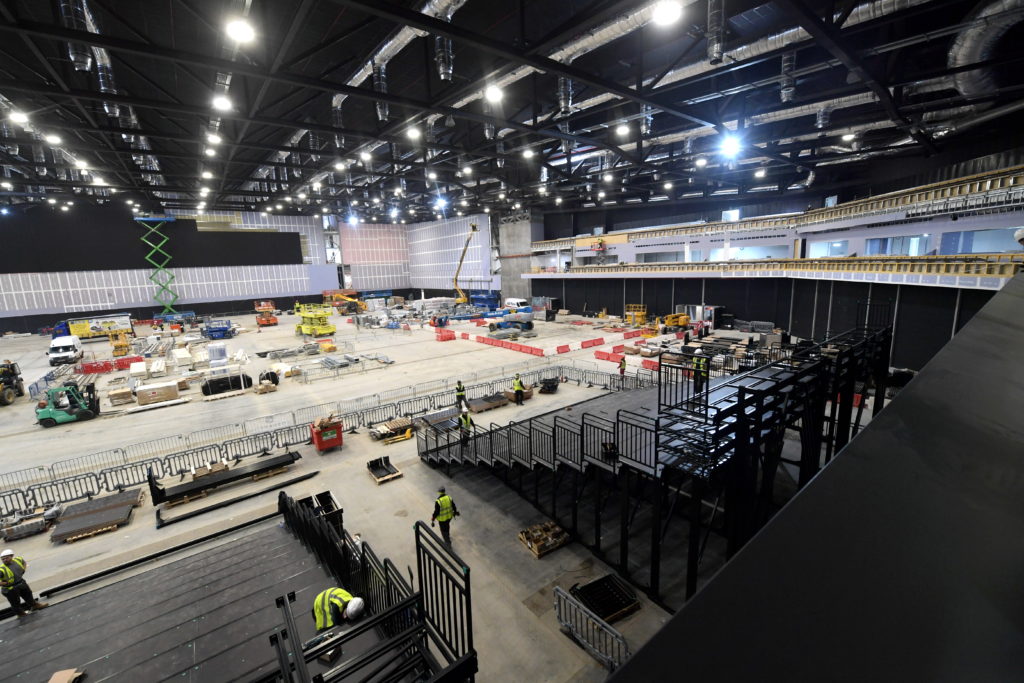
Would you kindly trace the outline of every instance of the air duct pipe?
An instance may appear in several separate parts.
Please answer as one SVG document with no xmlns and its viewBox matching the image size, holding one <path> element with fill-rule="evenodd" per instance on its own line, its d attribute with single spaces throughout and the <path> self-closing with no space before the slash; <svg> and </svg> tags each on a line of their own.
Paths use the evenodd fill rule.
<svg viewBox="0 0 1024 683">
<path fill-rule="evenodd" d="M 970 19 L 981 19 L 994 18 L 991 22 L 979 23 L 960 33 L 951 48 L 948 62 L 949 68 L 960 68 L 991 59 L 999 42 L 1011 28 L 1021 21 L 1021 0 L 996 0 L 978 6 L 971 12 Z M 999 89 L 992 68 L 985 68 L 958 72 L 953 77 L 958 91 L 966 98 L 973 98 L 988 95 Z"/>
<path fill-rule="evenodd" d="M 451 39 L 441 36 L 435 36 L 435 52 L 434 57 L 439 79 L 444 82 L 449 82 L 452 80 L 454 67 L 453 46 Z"/>
<path fill-rule="evenodd" d="M 58 9 L 62 24 L 65 28 L 77 31 L 88 31 L 86 19 L 86 11 L 83 0 L 60 0 Z M 82 43 L 70 41 L 67 45 L 67 53 L 75 71 L 91 71 L 93 60 L 89 47 Z"/>
<path fill-rule="evenodd" d="M 558 80 L 557 97 L 559 109 L 557 115 L 560 117 L 568 117 L 572 112 L 573 84 L 570 78 L 563 76 L 559 76 Z"/>
<path fill-rule="evenodd" d="M 707 54 L 708 64 L 717 65 L 721 63 L 723 59 L 724 10 L 723 6 L 724 0 L 708 0 L 707 18 Z"/>
<path fill-rule="evenodd" d="M 372 72 L 373 88 L 378 93 L 386 94 L 388 92 L 387 87 L 386 63 L 381 63 L 372 65 Z M 386 101 L 378 100 L 375 104 L 378 121 L 382 122 L 387 121 L 389 114 L 389 105 Z"/>
<path fill-rule="evenodd" d="M 792 51 L 783 54 L 781 58 L 780 95 L 780 101 L 784 103 L 792 102 L 795 95 L 795 79 L 793 73 L 795 67 L 796 53 Z"/>
</svg>

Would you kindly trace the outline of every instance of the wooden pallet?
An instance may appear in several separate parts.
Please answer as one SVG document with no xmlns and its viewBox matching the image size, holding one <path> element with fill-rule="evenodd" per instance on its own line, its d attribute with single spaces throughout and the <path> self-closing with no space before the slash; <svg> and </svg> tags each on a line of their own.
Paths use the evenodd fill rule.
<svg viewBox="0 0 1024 683">
<path fill-rule="evenodd" d="M 559 526 L 551 521 L 540 524 L 534 525 L 518 533 L 517 537 L 538 559 L 569 543 L 571 539 L 567 533 Z"/>
<path fill-rule="evenodd" d="M 383 476 L 379 478 L 373 474 L 373 472 L 368 470 L 369 473 L 372 479 L 373 478 L 377 485 L 380 485 L 386 482 L 402 477 L 403 473 L 399 470 L 394 473 Z"/>
<path fill-rule="evenodd" d="M 282 473 L 286 472 L 288 470 L 288 466 L 284 466 L 251 475 L 252 481 L 258 481 Z"/>
<path fill-rule="evenodd" d="M 191 494 L 172 500 L 165 501 L 162 505 L 166 508 L 169 508 L 197 500 L 207 497 L 207 491 L 201 491 L 196 493 Z"/>
<path fill-rule="evenodd" d="M 65 539 L 64 543 L 70 543 L 87 538 L 90 538 L 99 534 L 115 530 L 120 526 L 116 524 L 104 527 L 84 533 L 73 536 Z"/>
<path fill-rule="evenodd" d="M 207 402 L 209 401 L 213 401 L 225 398 L 237 396 L 245 394 L 248 391 L 244 389 L 240 389 L 204 397 L 203 401 Z"/>
</svg>

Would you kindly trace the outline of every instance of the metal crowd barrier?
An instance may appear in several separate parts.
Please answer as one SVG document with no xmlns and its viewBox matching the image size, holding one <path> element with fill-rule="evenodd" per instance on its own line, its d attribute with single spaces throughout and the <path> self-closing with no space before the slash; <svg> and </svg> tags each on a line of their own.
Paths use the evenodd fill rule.
<svg viewBox="0 0 1024 683">
<path fill-rule="evenodd" d="M 553 591 L 555 614 L 561 629 L 610 671 L 613 671 L 624 663 L 631 654 L 625 639 L 619 632 L 591 611 L 560 587 L 556 586 Z"/>
</svg>

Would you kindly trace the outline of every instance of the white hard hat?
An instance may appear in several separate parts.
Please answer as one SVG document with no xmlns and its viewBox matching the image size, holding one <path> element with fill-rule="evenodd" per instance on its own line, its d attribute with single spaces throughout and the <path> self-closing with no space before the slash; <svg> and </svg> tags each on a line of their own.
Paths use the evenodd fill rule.
<svg viewBox="0 0 1024 683">
<path fill-rule="evenodd" d="M 0 557 L 13 557 L 15 553 L 14 552 L 13 550 L 9 549 L 4 549 L 1 554 L 0 552 Z"/>
<path fill-rule="evenodd" d="M 365 606 L 364 599 L 355 596 L 347 605 L 343 616 L 347 619 L 354 619 L 360 616 L 364 610 Z"/>
<path fill-rule="evenodd" d="M 694 352 L 694 354 L 699 354 L 703 355 L 703 353 L 704 353 L 702 348 L 698 347 Z"/>
</svg>

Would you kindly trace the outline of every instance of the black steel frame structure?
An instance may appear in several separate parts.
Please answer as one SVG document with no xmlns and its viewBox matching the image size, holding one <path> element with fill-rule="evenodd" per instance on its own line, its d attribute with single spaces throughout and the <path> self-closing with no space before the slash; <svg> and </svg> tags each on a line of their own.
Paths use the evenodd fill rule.
<svg viewBox="0 0 1024 683">
<path fill-rule="evenodd" d="M 509 424 L 475 428 L 467 439 L 453 425 L 424 426 L 417 434 L 418 453 L 426 463 L 448 469 L 457 464 L 488 466 L 517 492 L 656 601 L 670 609 L 682 606 L 663 585 L 662 568 L 668 555 L 685 558 L 685 596 L 695 594 L 711 533 L 719 540 L 724 561 L 736 553 L 777 510 L 776 474 L 782 464 L 786 430 L 799 434 L 799 457 L 784 460 L 797 468 L 797 487 L 803 487 L 852 437 L 866 407 L 869 389 L 873 397 L 872 415 L 883 409 L 892 328 L 863 326 L 836 335 L 820 343 L 773 354 L 779 357 L 753 370 L 729 376 L 729 365 L 712 361 L 704 391 L 694 391 L 692 360 L 660 363 L 658 388 L 644 390 L 657 405 L 656 417 L 620 408 L 612 420 L 579 407 L 570 419 L 563 411 Z M 686 519 L 688 529 L 679 529 L 678 518 Z"/>
</svg>

